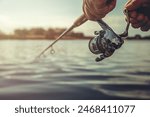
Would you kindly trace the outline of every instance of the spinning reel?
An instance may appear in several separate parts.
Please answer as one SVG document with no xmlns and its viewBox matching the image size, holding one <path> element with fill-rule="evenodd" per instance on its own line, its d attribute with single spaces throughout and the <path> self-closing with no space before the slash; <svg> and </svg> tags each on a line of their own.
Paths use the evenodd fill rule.
<svg viewBox="0 0 150 117">
<path fill-rule="evenodd" d="M 96 30 L 95 35 L 97 36 L 93 38 L 95 39 L 91 39 L 89 43 L 89 48 L 92 53 L 101 56 L 96 58 L 96 62 L 102 61 L 104 59 L 109 57 L 118 49 L 123 45 L 124 41 L 124 39 L 126 39 L 128 35 L 128 31 L 129 29 L 130 23 L 128 19 L 129 19 L 128 12 L 127 10 L 124 10 L 125 15 L 126 13 L 127 19 L 127 24 L 125 32 L 119 35 L 114 32 L 103 20 L 99 20 L 97 21 L 100 26 L 101 26 L 103 30 L 102 30 L 98 32 Z"/>
<path fill-rule="evenodd" d="M 124 39 L 120 36 L 115 33 L 104 21 L 100 20 L 98 21 L 97 21 L 100 26 L 101 26 L 103 30 L 102 30 L 98 32 L 96 30 L 95 34 L 96 36 L 95 38 L 90 40 L 89 44 L 89 48 L 92 53 L 95 54 L 99 54 L 100 56 L 101 57 L 97 57 L 96 60 L 98 62 L 102 60 L 111 56 L 115 51 L 115 50 L 120 48 L 124 42 Z"/>
<path fill-rule="evenodd" d="M 124 39 L 126 39 L 128 35 L 128 32 L 130 24 L 128 11 L 125 8 L 124 13 L 127 17 L 127 25 L 125 30 L 124 33 L 123 33 L 119 35 L 114 32 L 103 20 L 99 20 L 97 21 L 99 25 L 100 25 L 103 30 L 102 30 L 98 32 L 96 31 L 95 33 L 96 37 L 94 37 L 94 38 L 90 40 L 89 44 L 89 48 L 92 53 L 101 56 L 96 58 L 96 62 L 102 61 L 104 59 L 109 57 L 118 49 L 123 45 L 124 41 Z"/>
</svg>

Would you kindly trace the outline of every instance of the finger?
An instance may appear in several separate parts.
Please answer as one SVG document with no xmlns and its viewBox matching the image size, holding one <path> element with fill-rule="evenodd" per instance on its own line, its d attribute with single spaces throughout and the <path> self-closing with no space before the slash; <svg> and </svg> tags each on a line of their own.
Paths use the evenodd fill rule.
<svg viewBox="0 0 150 117">
<path fill-rule="evenodd" d="M 103 7 L 105 8 L 99 9 L 95 8 L 94 11 L 94 13 L 98 15 L 103 14 L 107 14 L 108 10 L 107 7 Z"/>
<path fill-rule="evenodd" d="M 96 19 L 95 11 L 94 6 L 92 3 L 94 3 L 92 1 L 88 0 L 84 0 L 84 5 L 83 10 L 87 19 L 90 20 L 95 21 Z"/>
<path fill-rule="evenodd" d="M 133 22 L 135 23 L 131 23 L 132 27 L 135 28 L 139 28 L 145 23 L 141 22 L 138 22 L 137 20 L 135 21 Z"/>
<path fill-rule="evenodd" d="M 129 17 L 134 18 L 136 18 L 138 15 L 136 11 L 132 11 L 130 12 L 129 13 Z"/>
<path fill-rule="evenodd" d="M 133 1 L 132 0 L 128 0 L 126 4 L 125 5 L 125 6 L 129 4 L 131 4 L 129 3 Z"/>
<path fill-rule="evenodd" d="M 92 12 L 94 7 L 93 2 L 90 0 L 84 0 L 84 4 L 85 4 L 87 9 L 88 9 Z"/>
<path fill-rule="evenodd" d="M 137 24 L 131 24 L 133 28 L 140 28 L 139 23 L 135 23 Z"/>
<path fill-rule="evenodd" d="M 96 19 L 101 19 L 106 16 L 107 13 L 109 12 L 107 6 L 105 6 L 100 8 L 94 7 L 95 8 L 91 11 L 93 11 L 93 15 L 96 17 L 98 18 Z"/>
<path fill-rule="evenodd" d="M 99 20 L 105 17 L 107 15 L 105 14 L 102 14 L 95 16 L 97 21 L 98 20 Z"/>
<path fill-rule="evenodd" d="M 125 5 L 125 8 L 129 10 L 134 10 L 138 8 L 140 5 L 141 7 L 142 0 L 130 0 L 132 1 L 128 2 L 129 3 Z"/>
<path fill-rule="evenodd" d="M 145 20 L 145 16 L 142 14 L 138 14 L 137 19 L 139 21 L 144 21 Z"/>
<path fill-rule="evenodd" d="M 104 0 L 91 0 L 91 3 L 97 8 L 102 8 L 100 7 L 105 6 L 106 1 Z"/>
<path fill-rule="evenodd" d="M 133 23 L 132 26 L 135 28 L 145 27 L 147 24 L 147 22 L 143 21 L 141 21 L 137 23 Z"/>
<path fill-rule="evenodd" d="M 145 15 L 145 19 L 144 19 L 147 23 L 150 22 L 149 18 L 146 16 Z"/>
<path fill-rule="evenodd" d="M 93 15 L 95 16 L 96 20 L 102 19 L 102 18 L 106 16 L 107 12 L 107 9 L 105 8 L 101 9 L 96 9 L 98 10 L 94 9 L 94 14 Z"/>
<path fill-rule="evenodd" d="M 95 21 L 96 17 L 90 12 L 92 11 L 88 9 L 86 3 L 83 7 L 83 11 L 87 19 L 90 20 Z"/>
<path fill-rule="evenodd" d="M 111 11 L 115 8 L 116 4 L 116 0 L 112 0 L 114 1 L 109 5 L 108 6 L 108 11 Z"/>
<path fill-rule="evenodd" d="M 139 28 L 142 30 L 140 31 L 149 31 L 150 29 L 150 27 L 148 26 L 143 27 Z"/>
<path fill-rule="evenodd" d="M 129 19 L 131 24 L 137 24 L 139 22 L 133 18 L 131 18 Z"/>
<path fill-rule="evenodd" d="M 148 17 L 143 14 L 138 14 L 137 12 L 133 11 L 134 12 L 130 12 L 129 16 L 130 14 L 130 22 L 133 23 L 137 23 L 137 21 L 141 21 L 148 22 L 149 21 Z"/>
<path fill-rule="evenodd" d="M 141 31 L 148 31 L 150 28 L 150 20 L 146 25 L 141 27 L 141 29 L 140 27 Z"/>
<path fill-rule="evenodd" d="M 100 8 L 96 7 L 94 7 L 95 12 L 96 16 L 100 15 L 103 19 L 104 16 L 106 16 L 106 14 L 110 12 L 112 10 L 113 10 L 116 4 L 116 0 L 112 0 L 114 1 L 110 3 L 112 4 L 106 6 L 106 5 Z"/>
</svg>

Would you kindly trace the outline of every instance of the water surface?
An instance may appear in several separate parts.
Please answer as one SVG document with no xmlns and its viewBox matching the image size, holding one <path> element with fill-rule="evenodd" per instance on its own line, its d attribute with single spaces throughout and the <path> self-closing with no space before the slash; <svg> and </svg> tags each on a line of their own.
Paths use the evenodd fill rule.
<svg viewBox="0 0 150 117">
<path fill-rule="evenodd" d="M 0 99 L 85 99 L 83 100 L 91 99 L 95 100 L 108 99 L 150 99 L 150 41 L 126 41 L 122 48 L 117 51 L 113 56 L 97 64 L 94 60 L 95 60 L 96 56 L 91 53 L 88 48 L 88 41 L 59 41 L 54 48 L 57 52 L 52 56 L 49 51 L 42 58 L 37 61 L 34 61 L 34 58 L 46 47 L 51 43 L 48 41 L 0 41 Z"/>
</svg>

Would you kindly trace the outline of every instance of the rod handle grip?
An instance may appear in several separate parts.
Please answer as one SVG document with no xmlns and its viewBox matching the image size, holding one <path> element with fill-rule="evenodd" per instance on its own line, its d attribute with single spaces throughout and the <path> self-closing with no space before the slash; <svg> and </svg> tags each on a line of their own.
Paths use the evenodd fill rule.
<svg viewBox="0 0 150 117">
<path fill-rule="evenodd" d="M 83 13 L 79 18 L 77 18 L 75 22 L 73 24 L 74 27 L 77 27 L 81 25 L 87 21 L 87 19 Z"/>
</svg>

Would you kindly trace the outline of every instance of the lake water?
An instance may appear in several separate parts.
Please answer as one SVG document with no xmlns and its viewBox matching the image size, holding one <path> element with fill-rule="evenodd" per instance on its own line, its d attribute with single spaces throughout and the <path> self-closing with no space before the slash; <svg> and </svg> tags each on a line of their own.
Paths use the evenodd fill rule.
<svg viewBox="0 0 150 117">
<path fill-rule="evenodd" d="M 43 57 L 37 61 L 34 61 L 34 58 L 44 49 L 50 44 L 50 41 L 33 41 L 30 40 L 26 41 L 0 41 L 0 99 L 73 99 L 89 100 L 116 99 L 150 99 L 150 41 L 126 41 L 122 48 L 116 51 L 113 56 L 98 63 L 95 62 L 95 58 L 96 56 L 91 53 L 88 48 L 88 41 L 80 40 L 82 41 L 61 41 L 55 45 L 54 50 L 55 48 L 56 52 L 53 56 L 49 52 Z"/>
</svg>

